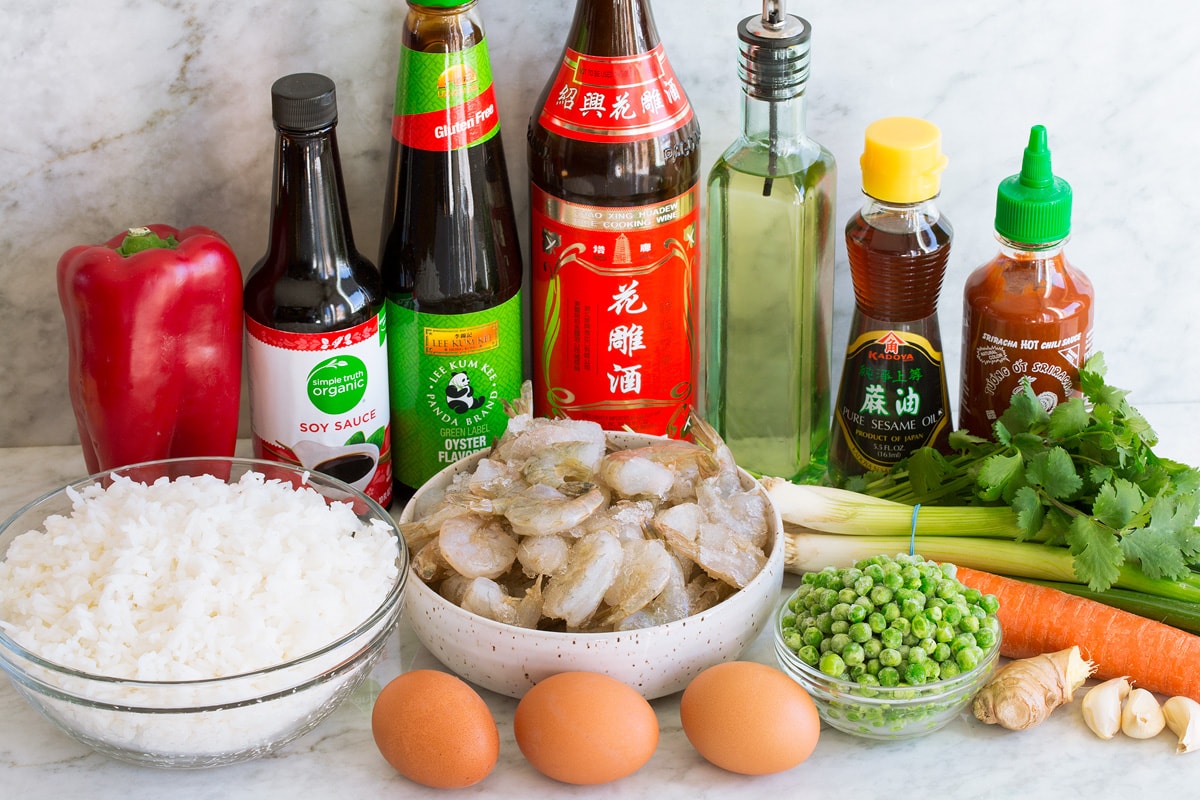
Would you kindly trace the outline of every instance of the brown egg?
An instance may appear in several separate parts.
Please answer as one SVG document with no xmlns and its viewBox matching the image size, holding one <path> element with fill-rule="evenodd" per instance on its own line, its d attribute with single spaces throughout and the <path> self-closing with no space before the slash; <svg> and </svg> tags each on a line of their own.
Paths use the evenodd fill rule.
<svg viewBox="0 0 1200 800">
<path fill-rule="evenodd" d="M 780 670 L 757 662 L 735 661 L 718 664 L 706 669 L 693 678 L 680 697 L 680 714 L 683 730 L 695 749 L 711 763 L 729 771 L 751 775 L 769 774 L 791 769 L 806 760 L 816 747 L 820 729 L 820 720 L 814 703 L 805 690 Z"/>
<path fill-rule="evenodd" d="M 496 765 L 499 754 L 499 733 L 491 712 L 479 694 L 465 682 L 456 676 L 434 670 L 415 670 L 400 675 L 388 683 L 375 701 L 372 716 L 372 732 L 380 752 L 389 764 L 408 779 L 432 788 L 460 788 L 475 784 L 488 775 Z"/>
<path fill-rule="evenodd" d="M 629 686 L 611 677 L 591 672 L 564 672 L 544 679 L 531 688 L 519 702 L 513 720 L 515 738 L 520 750 L 533 766 L 547 776 L 566 783 L 586 785 L 610 782 L 631 774 L 644 765 L 654 753 L 659 739 L 659 727 L 655 712 L 645 698 Z"/>
</svg>

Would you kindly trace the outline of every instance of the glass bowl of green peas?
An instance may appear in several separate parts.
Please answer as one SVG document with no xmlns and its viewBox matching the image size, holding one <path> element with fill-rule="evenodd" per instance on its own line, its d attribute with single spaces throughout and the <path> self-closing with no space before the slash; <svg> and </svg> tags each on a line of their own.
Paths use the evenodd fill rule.
<svg viewBox="0 0 1200 800">
<path fill-rule="evenodd" d="M 879 740 L 906 739 L 928 734 L 946 725 L 964 710 L 995 669 L 1002 641 L 995 597 L 964 586 L 956 579 L 954 566 L 926 560 L 919 555 L 874 556 L 848 567 L 831 567 L 803 574 L 800 585 L 782 602 L 773 625 L 776 656 L 781 668 L 810 693 L 824 722 L 848 734 Z"/>
</svg>

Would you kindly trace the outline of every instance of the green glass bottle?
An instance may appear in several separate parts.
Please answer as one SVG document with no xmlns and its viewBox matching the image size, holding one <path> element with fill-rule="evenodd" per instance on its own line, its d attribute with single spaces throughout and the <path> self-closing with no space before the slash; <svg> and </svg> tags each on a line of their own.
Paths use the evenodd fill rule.
<svg viewBox="0 0 1200 800">
<path fill-rule="evenodd" d="M 723 437 L 740 465 L 751 472 L 816 483 L 824 476 L 830 421 L 836 165 L 832 154 L 805 133 L 805 103 L 811 28 L 807 21 L 784 12 L 783 3 L 766 0 L 762 17 L 750 17 L 739 23 L 739 71 L 743 85 L 742 133 L 713 166 L 708 179 L 707 269 L 705 283 L 705 415 Z"/>
</svg>

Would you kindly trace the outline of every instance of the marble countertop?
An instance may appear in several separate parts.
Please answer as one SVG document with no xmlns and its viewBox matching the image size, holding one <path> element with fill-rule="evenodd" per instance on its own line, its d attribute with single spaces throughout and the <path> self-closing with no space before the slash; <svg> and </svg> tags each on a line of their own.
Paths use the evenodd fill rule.
<svg viewBox="0 0 1200 800">
<path fill-rule="evenodd" d="M 612 784 L 577 788 L 546 779 L 524 760 L 513 739 L 512 720 L 516 700 L 484 691 L 483 695 L 496 718 L 501 737 L 500 761 L 491 775 L 473 788 L 439 792 L 409 782 L 391 770 L 376 750 L 369 728 L 373 691 L 404 670 L 440 666 L 418 642 L 408 625 L 402 621 L 367 684 L 317 729 L 271 757 L 230 767 L 191 771 L 165 771 L 123 764 L 95 753 L 66 736 L 32 710 L 5 679 L 0 685 L 0 777 L 5 797 L 29 799 L 85 796 L 92 799 L 167 796 L 177 800 L 193 798 L 476 797 L 566 796 L 604 798 L 654 795 L 659 798 L 793 797 L 866 796 L 900 791 L 924 795 L 937 786 L 951 787 L 948 795 L 956 798 L 1069 797 L 1132 797 L 1153 791 L 1160 796 L 1192 796 L 1200 779 L 1200 755 L 1175 755 L 1175 739 L 1167 732 L 1145 742 L 1120 737 L 1106 742 L 1094 737 L 1082 722 L 1077 702 L 1059 710 L 1040 726 L 1018 734 L 983 725 L 964 714 L 942 730 L 921 739 L 886 744 L 857 739 L 825 727 L 811 759 L 787 773 L 753 778 L 727 773 L 707 763 L 692 748 L 680 728 L 677 694 L 653 702 L 662 729 L 658 748 L 649 763 L 634 775 Z M 0 449 L 0 514 L 6 515 L 41 494 L 84 473 L 82 459 L 77 446 Z M 1200 465 L 1200 442 L 1191 429 L 1200 410 L 1200 402 L 1140 407 L 1161 437 L 1156 453 L 1188 463 Z M 769 634 L 762 635 L 742 657 L 774 665 Z M 796 584 L 796 576 L 786 577 L 785 589 Z"/>
</svg>

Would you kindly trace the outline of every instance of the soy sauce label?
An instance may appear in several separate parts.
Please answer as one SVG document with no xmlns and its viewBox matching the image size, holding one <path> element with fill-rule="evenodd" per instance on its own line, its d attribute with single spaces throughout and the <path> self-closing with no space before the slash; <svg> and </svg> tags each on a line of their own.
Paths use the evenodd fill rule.
<svg viewBox="0 0 1200 800">
<path fill-rule="evenodd" d="M 627 426 L 639 432 L 679 437 L 686 422 L 694 392 L 694 318 L 697 290 L 699 189 L 695 186 L 672 200 L 641 207 L 607 207 L 574 205 L 533 187 L 531 193 L 534 245 L 532 278 L 535 363 L 535 414 L 593 420 L 606 429 L 620 430 Z"/>
<path fill-rule="evenodd" d="M 464 50 L 441 52 L 423 52 L 404 47 L 401 51 L 392 129 L 394 139 L 404 145 L 423 150 L 446 152 L 476 145 L 497 134 L 500 125 L 486 40 Z"/>
<path fill-rule="evenodd" d="M 386 506 L 392 499 L 391 431 L 389 426 L 386 333 L 383 313 L 350 329 L 317 334 L 288 332 L 270 328 L 246 316 L 246 353 L 251 395 L 253 447 L 256 457 L 298 465 L 341 479 Z"/>
<path fill-rule="evenodd" d="M 404 303 L 390 298 L 387 303 L 391 373 L 390 399 L 395 438 L 393 459 L 396 479 L 409 487 L 418 487 L 447 465 L 471 454 L 488 449 L 506 428 L 508 416 L 502 403 L 520 397 L 523 352 L 520 292 L 502 304 L 482 312 L 452 315 L 420 313 Z"/>
<path fill-rule="evenodd" d="M 927 339 L 911 332 L 877 330 L 865 332 L 847 347 L 845 371 L 836 411 L 836 420 L 855 460 L 868 470 L 879 471 L 887 469 L 919 448 L 932 445 L 938 434 L 950 424 L 941 352 L 933 348 Z"/>
<path fill-rule="evenodd" d="M 692 109 L 660 43 L 650 51 L 623 57 L 605 57 L 583 54 L 567 48 L 560 68 L 554 80 L 539 118 L 540 124 L 550 131 L 572 139 L 596 142 L 629 142 L 643 140 L 676 130 L 692 119 Z"/>
</svg>

